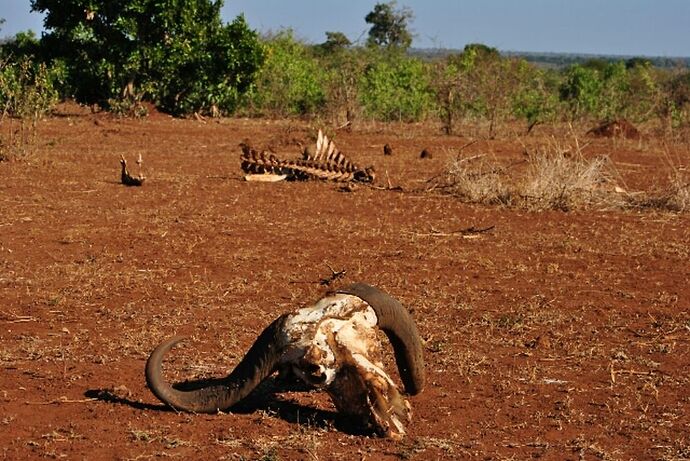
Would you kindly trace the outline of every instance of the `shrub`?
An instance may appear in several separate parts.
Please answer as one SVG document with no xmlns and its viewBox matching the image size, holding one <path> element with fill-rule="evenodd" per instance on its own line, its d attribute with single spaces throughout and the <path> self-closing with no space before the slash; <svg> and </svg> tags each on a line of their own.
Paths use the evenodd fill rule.
<svg viewBox="0 0 690 461">
<path fill-rule="evenodd" d="M 240 95 L 251 88 L 254 76 L 263 61 L 263 51 L 254 32 L 249 29 L 243 17 L 239 16 L 231 24 L 223 25 L 220 16 L 222 1 L 200 0 L 127 0 L 115 2 L 97 2 L 82 0 L 32 0 L 32 9 L 46 13 L 45 25 L 47 30 L 40 43 L 47 58 L 63 60 L 67 70 L 67 93 L 86 103 L 97 103 L 108 106 L 109 102 L 120 99 L 138 100 L 142 98 L 152 100 L 163 109 L 175 114 L 186 114 L 194 112 L 230 113 L 236 109 Z"/>
<path fill-rule="evenodd" d="M 516 169 L 517 163 L 506 165 L 486 161 L 484 156 L 454 159 L 448 166 L 438 185 L 433 189 L 440 189 L 470 203 L 493 204 L 516 206 L 528 209 L 544 209 L 565 211 L 581 208 L 602 208 L 621 207 L 625 205 L 625 198 L 616 189 L 611 180 L 612 170 L 608 157 L 599 157 L 588 159 L 584 158 L 577 147 L 565 149 L 558 146 L 551 145 L 528 156 L 526 163 L 526 168 Z"/>
<path fill-rule="evenodd" d="M 0 127 L 7 128 L 8 137 L 0 138 L 0 161 L 23 158 L 29 155 L 35 139 L 36 131 L 36 124 L 39 118 L 52 109 L 58 100 L 58 93 L 56 87 L 62 75 L 60 67 L 48 67 L 43 64 L 34 64 L 27 57 L 18 61 L 0 61 Z"/>
<path fill-rule="evenodd" d="M 359 100 L 366 115 L 374 119 L 384 121 L 404 121 L 409 122 L 422 120 L 426 118 L 433 106 L 433 94 L 431 90 L 427 68 L 420 60 L 409 58 L 399 54 L 383 54 L 366 68 L 359 86 Z"/>
<path fill-rule="evenodd" d="M 32 63 L 29 59 L 25 58 L 18 61 L 8 61 L 0 62 L 0 109 L 2 117 L 9 116 L 36 120 L 53 108 L 58 101 L 58 93 L 57 88 L 63 76 L 63 69 L 58 66 L 49 67 L 44 64 Z"/>
<path fill-rule="evenodd" d="M 266 61 L 258 76 L 255 90 L 250 94 L 248 99 L 251 109 L 254 113 L 284 116 L 295 115 L 312 115 L 324 107 L 325 103 L 324 81 L 326 80 L 326 74 L 308 48 L 293 37 L 292 31 L 286 30 L 264 41 L 267 51 Z"/>
<path fill-rule="evenodd" d="M 342 49 L 325 55 L 320 59 L 321 67 L 326 70 L 325 90 L 327 103 L 326 108 L 327 115 L 337 123 L 348 122 L 352 122 L 360 112 L 359 97 L 360 90 L 359 86 L 360 80 L 367 66 L 367 53 L 361 50 Z"/>
<path fill-rule="evenodd" d="M 557 85 L 554 73 L 530 67 L 528 71 L 523 74 L 519 82 L 517 92 L 513 95 L 512 104 L 513 102 L 512 112 L 515 117 L 519 119 L 523 119 L 526 123 L 526 133 L 529 134 L 535 126 L 554 120 L 558 114 L 559 108 L 559 103 L 556 91 Z"/>
<path fill-rule="evenodd" d="M 596 114 L 598 110 L 601 90 L 601 82 L 597 70 L 576 64 L 567 69 L 564 75 L 564 79 L 560 87 L 560 99 L 567 103 L 570 109 L 570 118 L 573 120 L 587 115 Z"/>
<path fill-rule="evenodd" d="M 569 156 L 556 151 L 535 155 L 530 157 L 526 174 L 521 185 L 519 193 L 529 208 L 546 209 L 555 209 L 564 211 L 579 208 L 620 206 L 619 197 L 614 193 L 604 188 L 604 184 L 609 182 L 608 173 L 610 163 L 607 157 L 597 157 L 590 159 L 586 159 L 579 153 Z"/>
<path fill-rule="evenodd" d="M 533 87 L 529 93 L 527 84 L 532 81 L 536 70 L 524 60 L 509 58 L 502 58 L 496 49 L 479 44 L 472 44 L 465 47 L 461 54 L 450 56 L 444 66 L 436 70 L 434 82 L 437 99 L 447 132 L 453 131 L 453 121 L 465 117 L 489 121 L 488 136 L 494 138 L 500 124 L 515 114 L 528 118 L 529 123 L 535 124 L 545 119 L 546 110 L 541 105 L 547 98 L 539 99 L 538 87 Z"/>
</svg>

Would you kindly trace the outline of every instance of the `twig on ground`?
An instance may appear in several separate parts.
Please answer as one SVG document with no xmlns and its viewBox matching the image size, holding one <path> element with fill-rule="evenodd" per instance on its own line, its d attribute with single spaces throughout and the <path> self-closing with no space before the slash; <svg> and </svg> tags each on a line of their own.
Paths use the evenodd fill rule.
<svg viewBox="0 0 690 461">
<path fill-rule="evenodd" d="M 326 265 L 331 271 L 331 275 L 325 278 L 319 280 L 320 285 L 328 286 L 335 281 L 340 279 L 344 277 L 347 271 L 344 269 L 339 271 L 335 271 L 327 262 Z"/>
<path fill-rule="evenodd" d="M 12 313 L 0 312 L 0 320 L 9 323 L 15 323 L 34 322 L 39 320 L 36 317 L 23 315 L 17 315 Z"/>
<path fill-rule="evenodd" d="M 48 401 L 41 402 L 25 401 L 25 404 L 30 405 L 50 405 L 64 403 L 88 403 L 100 400 L 96 398 L 78 399 L 69 399 L 64 396 Z"/>
<path fill-rule="evenodd" d="M 449 232 L 444 232 L 430 227 L 430 232 L 424 233 L 413 232 L 412 234 L 418 236 L 429 236 L 438 237 L 457 236 L 461 236 L 467 239 L 478 238 L 480 234 L 489 232 L 495 228 L 495 225 L 491 225 L 491 226 L 480 228 L 473 226 L 458 230 Z"/>
</svg>

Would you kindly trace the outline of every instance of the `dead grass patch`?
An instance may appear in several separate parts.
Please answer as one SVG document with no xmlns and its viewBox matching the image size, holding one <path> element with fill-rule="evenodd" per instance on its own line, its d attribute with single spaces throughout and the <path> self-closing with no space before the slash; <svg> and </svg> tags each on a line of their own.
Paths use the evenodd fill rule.
<svg viewBox="0 0 690 461">
<path fill-rule="evenodd" d="M 668 170 L 668 182 L 652 191 L 630 192 L 626 190 L 624 182 L 613 161 L 607 155 L 587 156 L 583 153 L 584 146 L 576 139 L 569 145 L 563 145 L 553 140 L 532 150 L 525 149 L 524 160 L 507 163 L 492 159 L 485 155 L 459 156 L 451 160 L 442 174 L 429 180 L 427 191 L 441 191 L 452 195 L 467 203 L 508 206 L 531 210 L 552 210 L 569 211 L 573 210 L 652 209 L 663 211 L 684 212 L 690 209 L 690 178 L 686 168 L 677 162 L 672 162 L 668 154 L 662 166 Z"/>
<path fill-rule="evenodd" d="M 690 175 L 687 170 L 671 165 L 670 164 L 667 183 L 659 187 L 655 190 L 644 194 L 632 195 L 628 201 L 628 205 L 633 208 L 664 210 L 676 212 L 685 212 L 690 210 Z"/>
<path fill-rule="evenodd" d="M 586 208 L 607 208 L 613 206 L 620 206 L 621 200 L 620 193 L 616 193 L 616 186 L 612 186 L 612 166 L 608 157 L 602 156 L 586 160 L 579 150 L 572 156 L 555 151 L 540 153 L 529 156 L 526 175 L 518 184 L 516 193 L 525 206 L 532 209 L 553 209 L 565 211 Z"/>
</svg>

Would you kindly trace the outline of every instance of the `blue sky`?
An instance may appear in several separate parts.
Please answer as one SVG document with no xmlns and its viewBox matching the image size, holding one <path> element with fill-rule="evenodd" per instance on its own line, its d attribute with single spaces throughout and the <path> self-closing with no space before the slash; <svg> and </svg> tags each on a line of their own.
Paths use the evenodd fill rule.
<svg viewBox="0 0 690 461">
<path fill-rule="evenodd" d="M 397 5 L 409 7 L 416 15 L 410 26 L 416 36 L 412 46 L 462 48 L 466 43 L 479 42 L 504 50 L 634 55 L 690 56 L 690 0 L 399 0 Z M 226 0 L 223 9 L 224 20 L 230 20 L 240 13 L 244 13 L 251 27 L 263 32 L 291 27 L 298 37 L 314 44 L 324 41 L 326 31 L 342 31 L 353 41 L 365 39 L 368 27 L 363 18 L 377 2 L 373 0 Z M 32 29 L 38 32 L 42 27 L 42 16 L 30 12 L 30 0 L 0 0 L 0 17 L 7 19 L 0 32 L 0 36 L 12 35 L 21 30 Z"/>
</svg>

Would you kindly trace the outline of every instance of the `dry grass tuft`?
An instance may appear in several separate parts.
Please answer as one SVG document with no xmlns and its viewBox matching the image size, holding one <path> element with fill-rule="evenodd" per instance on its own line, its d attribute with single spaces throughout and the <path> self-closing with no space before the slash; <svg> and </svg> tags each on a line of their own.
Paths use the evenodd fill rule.
<svg viewBox="0 0 690 461">
<path fill-rule="evenodd" d="M 458 197 L 462 200 L 471 203 L 510 205 L 512 201 L 512 192 L 506 176 L 505 169 L 486 161 L 482 155 L 472 157 L 462 157 L 454 159 L 448 167 L 447 177 L 450 193 Z"/>
<path fill-rule="evenodd" d="M 647 208 L 679 212 L 685 212 L 690 210 L 690 175 L 686 168 L 677 166 L 669 161 L 667 169 L 669 170 L 667 184 L 655 191 L 649 193 L 631 197 L 629 201 L 629 206 L 635 208 Z"/>
<path fill-rule="evenodd" d="M 454 159 L 448 167 L 443 179 L 446 183 L 435 188 L 442 189 L 468 203 L 495 204 L 510 206 L 517 206 L 528 209 L 553 209 L 565 211 L 584 208 L 608 208 L 621 206 L 623 199 L 613 180 L 616 171 L 607 157 L 601 156 L 588 159 L 582 153 L 582 149 L 576 139 L 574 146 L 564 148 L 554 143 L 526 155 L 527 159 L 506 165 L 486 161 L 484 156 L 477 156 Z"/>
<path fill-rule="evenodd" d="M 547 209 L 555 209 L 565 211 L 584 208 L 608 208 L 612 206 L 619 206 L 621 202 L 620 194 L 615 192 L 615 187 L 606 187 L 612 183 L 612 173 L 613 169 L 608 157 L 601 156 L 586 160 L 579 149 L 574 154 L 570 155 L 555 151 L 540 153 L 529 156 L 527 171 L 516 192 L 520 196 L 521 200 L 528 208 Z"/>
<path fill-rule="evenodd" d="M 558 210 L 565 211 L 589 209 L 605 210 L 616 209 L 654 209 L 662 211 L 683 212 L 690 210 L 690 174 L 680 161 L 672 161 L 668 152 L 661 167 L 668 170 L 668 183 L 652 191 L 628 192 L 616 183 L 621 177 L 609 156 L 584 156 L 582 147 L 576 138 L 571 145 L 562 146 L 553 140 L 529 153 L 525 148 L 525 159 L 507 164 L 496 161 L 488 161 L 486 155 L 476 155 L 469 157 L 457 157 L 450 162 L 443 174 L 429 180 L 434 182 L 428 190 L 439 190 L 452 195 L 467 203 L 511 206 L 531 210 Z"/>
</svg>

